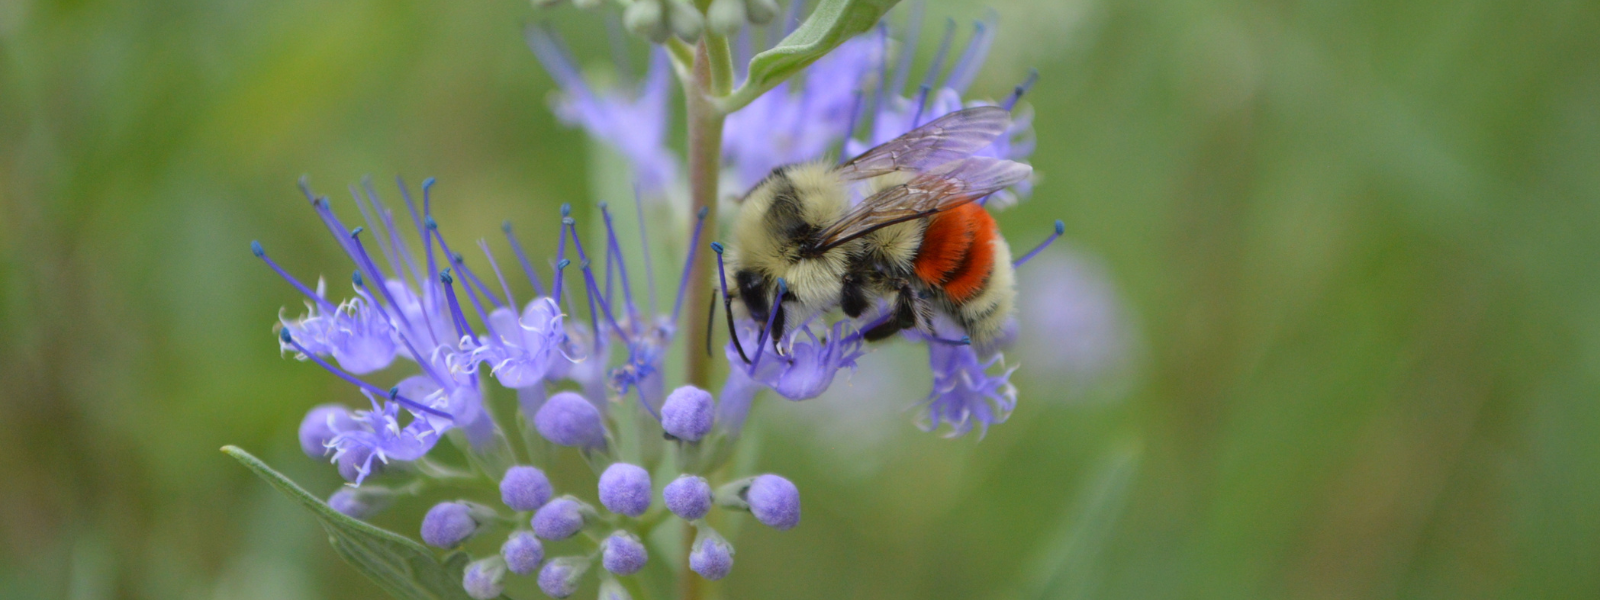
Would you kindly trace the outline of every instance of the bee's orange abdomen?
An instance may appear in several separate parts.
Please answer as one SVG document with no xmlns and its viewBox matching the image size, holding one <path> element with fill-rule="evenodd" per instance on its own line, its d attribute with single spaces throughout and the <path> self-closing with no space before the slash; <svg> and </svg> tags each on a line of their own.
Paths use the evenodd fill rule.
<svg viewBox="0 0 1600 600">
<path fill-rule="evenodd" d="M 996 226 L 992 218 L 982 206 L 976 203 L 969 203 L 941 213 L 930 219 L 914 264 L 917 276 L 927 285 L 943 289 L 952 302 L 959 304 L 972 297 L 983 288 L 993 267 L 993 240 L 996 234 Z"/>
</svg>

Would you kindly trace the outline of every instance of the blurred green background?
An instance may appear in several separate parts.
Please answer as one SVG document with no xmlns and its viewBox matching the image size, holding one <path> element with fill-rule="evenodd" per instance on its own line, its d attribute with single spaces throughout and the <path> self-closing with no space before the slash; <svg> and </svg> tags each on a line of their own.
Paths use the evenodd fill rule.
<svg viewBox="0 0 1600 600">
<path fill-rule="evenodd" d="M 999 97 L 1035 66 L 1039 186 L 1033 200 L 998 216 L 1019 247 L 1033 244 L 1050 218 L 1065 218 L 1070 245 L 1098 259 L 1122 294 L 1133 349 L 1118 383 L 1088 388 L 1021 365 L 1019 410 L 985 437 L 948 440 L 916 431 L 903 407 L 927 391 L 923 374 L 889 383 L 874 416 L 849 413 L 861 397 L 763 408 L 764 469 L 788 474 L 805 494 L 805 524 L 789 533 L 746 527 L 726 595 L 738 598 L 1589 598 L 1600 596 L 1600 32 L 1600 3 L 1575 1 L 1219 2 L 1087 0 L 937 2 L 928 22 L 998 13 L 1002 32 L 975 93 Z M 583 134 L 559 126 L 546 106 L 552 83 L 521 42 L 523 24 L 552 17 L 582 57 L 606 60 L 602 21 L 569 8 L 542 15 L 523 2 L 2 0 L 0 20 L 0 598 L 380 598 L 380 591 L 335 557 L 314 521 L 216 449 L 227 442 L 246 447 L 322 495 L 338 486 L 335 472 L 300 455 L 293 432 L 308 406 L 360 399 L 326 372 L 279 357 L 270 329 L 277 310 L 301 300 L 245 250 L 257 238 L 295 273 L 341 279 L 345 264 L 293 186 L 302 172 L 333 197 L 364 174 L 440 178 L 438 212 L 462 236 L 494 236 L 501 219 L 545 225 L 560 202 L 587 203 Z M 412 536 L 424 503 L 384 514 L 377 522 Z M 923 36 L 924 63 L 937 40 Z"/>
</svg>

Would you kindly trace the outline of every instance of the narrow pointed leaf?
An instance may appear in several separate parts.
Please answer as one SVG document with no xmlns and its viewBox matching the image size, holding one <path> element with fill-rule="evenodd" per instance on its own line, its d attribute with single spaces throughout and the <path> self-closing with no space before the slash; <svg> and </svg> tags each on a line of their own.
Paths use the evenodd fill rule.
<svg viewBox="0 0 1600 600">
<path fill-rule="evenodd" d="M 279 491 L 311 512 L 329 534 L 329 542 L 339 555 L 394 597 L 406 600 L 471 600 L 462 587 L 463 571 L 470 559 L 462 552 L 452 553 L 441 562 L 430 549 L 413 540 L 340 513 L 246 451 L 233 446 L 225 446 L 222 451 L 237 460 Z"/>
</svg>

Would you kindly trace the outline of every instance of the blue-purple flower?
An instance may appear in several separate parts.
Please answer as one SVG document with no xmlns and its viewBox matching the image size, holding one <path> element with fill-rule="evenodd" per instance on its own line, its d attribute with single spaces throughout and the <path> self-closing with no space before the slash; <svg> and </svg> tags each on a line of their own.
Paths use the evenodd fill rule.
<svg viewBox="0 0 1600 600">
<path fill-rule="evenodd" d="M 552 298 L 540 297 L 528 303 L 519 316 L 511 307 L 499 307 L 490 313 L 487 326 L 488 334 L 471 344 L 470 361 L 487 365 L 492 375 L 503 385 L 510 388 L 522 388 L 541 383 L 554 365 L 567 359 L 561 352 L 561 344 L 568 338 L 563 315 Z"/>
<path fill-rule="evenodd" d="M 986 360 L 980 359 L 972 346 L 931 340 L 926 344 L 933 377 L 932 390 L 924 402 L 924 409 L 918 424 L 926 431 L 934 431 L 945 425 L 950 426 L 949 437 L 965 435 L 976 425 L 982 433 L 986 433 L 989 426 L 1005 421 L 1016 406 L 1017 390 L 1009 379 L 1015 367 L 1005 368 L 1002 356 L 998 353 Z"/>
</svg>

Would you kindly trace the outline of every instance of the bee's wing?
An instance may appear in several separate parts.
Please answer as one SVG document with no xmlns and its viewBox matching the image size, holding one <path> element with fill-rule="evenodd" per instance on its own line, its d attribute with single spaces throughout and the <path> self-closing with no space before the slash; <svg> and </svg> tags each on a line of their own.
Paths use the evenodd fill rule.
<svg viewBox="0 0 1600 600">
<path fill-rule="evenodd" d="M 952 112 L 890 141 L 869 150 L 839 166 L 837 172 L 846 180 L 861 180 L 897 171 L 924 170 L 967 157 L 991 143 L 1010 126 L 1009 112 L 997 106 L 979 106 Z"/>
<path fill-rule="evenodd" d="M 818 250 L 827 250 L 883 227 L 927 216 L 968 203 L 1025 180 L 1031 175 L 1032 168 L 1028 165 L 1007 160 L 982 157 L 969 157 L 948 163 L 918 175 L 907 183 L 886 188 L 863 200 L 843 216 L 818 234 L 816 245 Z"/>
</svg>

